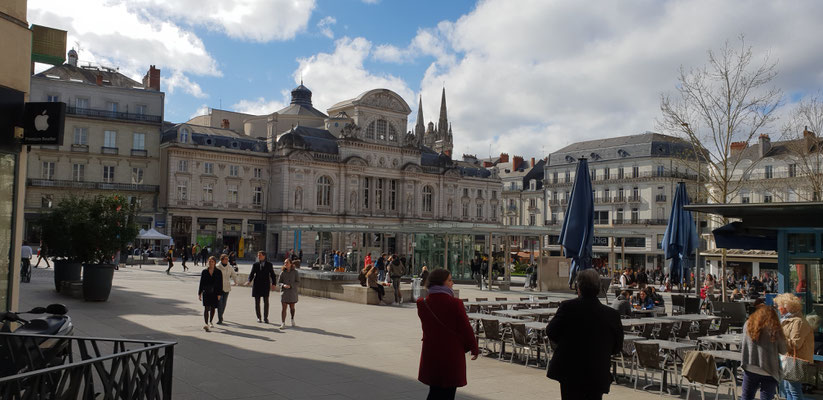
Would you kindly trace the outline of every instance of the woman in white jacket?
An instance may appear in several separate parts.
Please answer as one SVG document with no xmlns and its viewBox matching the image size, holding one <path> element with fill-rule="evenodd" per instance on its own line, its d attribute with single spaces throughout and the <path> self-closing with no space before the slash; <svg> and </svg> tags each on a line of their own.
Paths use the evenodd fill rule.
<svg viewBox="0 0 823 400">
<path fill-rule="evenodd" d="M 215 266 L 222 272 L 223 288 L 223 292 L 219 302 L 218 313 L 218 320 L 217 324 L 222 325 L 224 312 L 227 304 L 227 299 L 232 285 L 231 280 L 235 286 L 236 284 L 237 274 L 233 266 L 229 264 L 229 259 L 228 255 L 224 254 L 221 257 L 221 261 Z"/>
</svg>

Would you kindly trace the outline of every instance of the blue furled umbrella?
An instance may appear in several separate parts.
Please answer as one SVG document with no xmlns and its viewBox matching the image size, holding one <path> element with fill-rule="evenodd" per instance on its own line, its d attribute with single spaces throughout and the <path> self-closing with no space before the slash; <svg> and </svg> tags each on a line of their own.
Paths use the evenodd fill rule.
<svg viewBox="0 0 823 400">
<path fill-rule="evenodd" d="M 594 203 L 588 165 L 586 158 L 580 158 L 578 164 L 575 179 L 560 235 L 559 240 L 564 249 L 564 255 L 572 260 L 569 277 L 569 283 L 570 289 L 578 272 L 592 266 L 592 249 L 594 234 Z"/>
<path fill-rule="evenodd" d="M 697 231 L 691 211 L 684 210 L 684 206 L 689 205 L 689 200 L 684 182 L 680 182 L 677 187 L 673 201 L 671 213 L 662 243 L 666 260 L 671 258 L 670 269 L 671 282 L 681 284 L 688 281 L 690 257 L 691 253 L 698 248 L 698 238 Z"/>
</svg>

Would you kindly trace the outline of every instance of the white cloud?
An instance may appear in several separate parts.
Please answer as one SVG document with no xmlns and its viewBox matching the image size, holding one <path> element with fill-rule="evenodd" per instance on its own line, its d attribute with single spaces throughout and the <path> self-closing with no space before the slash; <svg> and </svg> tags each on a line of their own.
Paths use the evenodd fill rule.
<svg viewBox="0 0 823 400">
<path fill-rule="evenodd" d="M 172 1 L 162 0 L 128 0 L 130 8 L 136 10 L 144 10 L 156 15 L 162 15 L 187 22 L 192 25 L 201 25 L 211 29 L 221 31 L 233 38 L 262 42 L 293 39 L 297 33 L 304 30 L 316 5 L 314 0 L 176 0 Z"/>
<path fill-rule="evenodd" d="M 197 83 L 191 81 L 190 75 L 221 76 L 221 72 L 216 61 L 207 51 L 201 39 L 191 32 L 173 23 L 149 15 L 132 12 L 125 3 L 100 1 L 95 4 L 86 4 L 81 10 L 72 2 L 46 0 L 34 0 L 29 2 L 29 22 L 68 30 L 67 46 L 71 48 L 79 46 L 79 61 L 81 65 L 88 63 L 116 67 L 124 74 L 140 82 L 150 65 L 156 65 L 161 71 L 161 89 L 172 92 L 179 87 L 198 98 L 207 96 Z"/>
<path fill-rule="evenodd" d="M 363 3 L 370 4 L 377 4 L 381 1 L 379 0 L 362 0 Z"/>
<path fill-rule="evenodd" d="M 320 20 L 317 24 L 317 28 L 320 30 L 321 34 L 331 39 L 335 38 L 334 37 L 334 33 L 331 28 L 337 22 L 335 18 L 331 16 L 326 16 Z"/>
<path fill-rule="evenodd" d="M 285 103 L 283 101 L 273 100 L 267 100 L 261 96 L 256 99 L 248 100 L 244 99 L 234 104 L 230 109 L 237 112 L 258 115 L 270 114 L 285 107 Z"/>
<path fill-rule="evenodd" d="M 194 113 L 189 116 L 189 119 L 195 118 L 195 117 L 209 114 L 210 109 L 206 104 L 202 104 Z"/>
<path fill-rule="evenodd" d="M 295 81 L 299 82 L 301 78 L 313 93 L 313 103 L 316 108 L 324 111 L 330 106 L 340 101 L 354 97 L 368 90 L 379 88 L 385 88 L 395 91 L 411 105 L 416 105 L 414 93 L 403 79 L 389 74 L 379 74 L 368 71 L 364 66 L 364 61 L 371 55 L 372 43 L 361 37 L 354 38 L 344 37 L 335 41 L 335 49 L 333 53 L 319 53 L 310 57 L 298 59 L 299 67 L 293 74 Z"/>
<path fill-rule="evenodd" d="M 441 88 L 445 81 L 449 115 L 454 128 L 455 154 L 472 153 L 486 157 L 491 143 L 493 153 L 506 152 L 538 157 L 576 141 L 639 133 L 657 128 L 660 93 L 674 91 L 679 67 L 705 65 L 707 49 L 718 49 L 727 40 L 734 42 L 741 32 L 755 49 L 757 59 L 767 53 L 778 62 L 780 74 L 775 84 L 789 94 L 818 90 L 823 83 L 819 65 L 823 65 L 823 56 L 813 38 L 823 34 L 817 16 L 823 15 L 823 3 L 809 1 L 787 4 L 758 0 L 754 2 L 717 2 L 706 0 L 660 2 L 648 0 L 631 7 L 606 1 L 597 6 L 575 1 L 490 0 L 480 2 L 475 10 L 453 22 L 444 22 L 433 28 L 421 28 L 407 47 L 377 46 L 372 58 L 405 63 L 425 54 L 434 57 L 421 82 L 426 120 L 437 120 Z"/>
</svg>

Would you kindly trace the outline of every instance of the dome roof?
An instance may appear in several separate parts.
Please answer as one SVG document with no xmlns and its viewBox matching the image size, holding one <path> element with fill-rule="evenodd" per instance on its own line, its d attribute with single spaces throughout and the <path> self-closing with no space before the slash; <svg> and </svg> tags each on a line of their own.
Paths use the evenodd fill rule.
<svg viewBox="0 0 823 400">
<path fill-rule="evenodd" d="M 308 106 L 312 106 L 311 97 L 312 97 L 312 93 L 308 88 L 303 85 L 301 80 L 301 84 L 295 88 L 291 92 L 291 104 L 294 104 Z"/>
</svg>

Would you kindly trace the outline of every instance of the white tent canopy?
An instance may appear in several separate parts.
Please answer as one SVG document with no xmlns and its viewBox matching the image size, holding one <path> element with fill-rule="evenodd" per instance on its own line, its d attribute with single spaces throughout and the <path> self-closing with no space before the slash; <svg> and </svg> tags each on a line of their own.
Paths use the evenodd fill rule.
<svg viewBox="0 0 823 400">
<path fill-rule="evenodd" d="M 136 239 L 147 240 L 171 240 L 171 237 L 163 234 L 159 232 L 152 228 L 148 230 L 141 230 Z"/>
</svg>

